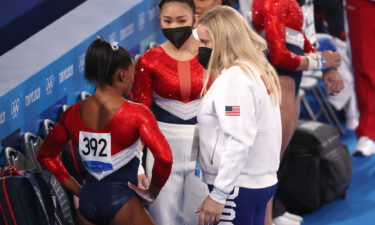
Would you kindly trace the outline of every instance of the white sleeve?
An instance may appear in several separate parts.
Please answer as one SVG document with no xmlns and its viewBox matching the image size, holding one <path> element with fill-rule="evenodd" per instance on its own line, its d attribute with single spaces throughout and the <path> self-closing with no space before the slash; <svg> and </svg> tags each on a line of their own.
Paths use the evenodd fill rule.
<svg viewBox="0 0 375 225">
<path fill-rule="evenodd" d="M 214 189 L 210 194 L 211 198 L 218 202 L 225 203 L 228 194 L 233 190 L 235 183 L 247 160 L 248 152 L 254 141 L 257 132 L 256 113 L 259 100 L 258 92 L 254 89 L 251 81 L 244 75 L 232 70 L 234 73 L 229 75 L 226 82 L 221 82 L 221 87 L 216 87 L 221 91 L 214 98 L 214 105 L 218 117 L 220 129 L 224 134 L 224 145 L 221 154 L 217 176 L 214 183 Z"/>
</svg>

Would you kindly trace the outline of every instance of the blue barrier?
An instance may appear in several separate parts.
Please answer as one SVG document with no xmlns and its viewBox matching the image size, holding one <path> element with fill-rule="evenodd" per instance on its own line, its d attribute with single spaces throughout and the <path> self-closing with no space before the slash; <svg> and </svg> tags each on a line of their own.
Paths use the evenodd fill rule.
<svg viewBox="0 0 375 225">
<path fill-rule="evenodd" d="M 0 97 L 0 160 L 2 157 L 2 150 L 9 146 L 20 150 L 20 136 L 25 132 L 31 132 L 39 134 L 41 121 L 47 118 L 56 121 L 58 117 L 60 108 L 64 104 L 70 105 L 76 103 L 80 91 L 87 91 L 91 93 L 94 91 L 94 87 L 86 82 L 83 78 L 85 52 L 89 44 L 95 39 L 97 34 L 110 41 L 118 41 L 120 45 L 125 47 L 134 55 L 144 51 L 150 41 L 162 42 L 164 39 L 160 30 L 158 17 L 159 13 L 157 6 L 157 1 L 144 0 L 92 35 L 35 74 L 30 77 Z"/>
<path fill-rule="evenodd" d="M 0 47 L 0 56 L 27 39 L 34 34 L 41 30 L 85 1 L 86 0 L 66 0 L 62 1 L 56 0 L 34 0 L 28 1 L 2 0 L 0 3 L 0 34 L 0 43 L 4 43 Z M 23 32 L 19 32 L 21 28 Z"/>
</svg>

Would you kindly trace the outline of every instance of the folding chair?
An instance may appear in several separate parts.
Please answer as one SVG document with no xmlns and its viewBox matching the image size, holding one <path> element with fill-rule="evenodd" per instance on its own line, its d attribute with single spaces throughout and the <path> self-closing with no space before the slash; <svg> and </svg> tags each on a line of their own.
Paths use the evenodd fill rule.
<svg viewBox="0 0 375 225">
<path fill-rule="evenodd" d="M 159 45 L 155 42 L 150 42 L 147 46 L 146 51 Z"/>
<path fill-rule="evenodd" d="M 308 91 L 312 93 L 319 107 L 319 111 L 315 114 L 312 109 L 305 96 L 301 97 L 303 103 L 306 108 L 311 119 L 315 121 L 319 119 L 319 117 L 323 114 L 326 119 L 331 125 L 336 126 L 339 130 L 342 135 L 345 132 L 340 123 L 332 107 L 328 101 L 324 93 L 319 86 L 318 81 L 318 79 L 313 77 L 314 76 L 303 76 L 302 78 L 301 85 L 301 89 L 305 91 L 303 92 L 308 92 Z"/>
<path fill-rule="evenodd" d="M 32 168 L 41 168 L 37 160 L 37 155 L 41 146 L 43 142 L 43 140 L 38 136 L 29 132 L 26 132 L 23 137 L 22 143 L 23 145 L 23 151 L 28 160 L 32 166 Z"/>
<path fill-rule="evenodd" d="M 80 93 L 78 101 L 86 99 L 90 97 L 91 95 L 91 94 L 85 91 L 84 91 Z"/>
<path fill-rule="evenodd" d="M 55 123 L 51 120 L 50 119 L 46 119 L 42 122 L 43 124 L 42 125 L 43 133 L 43 137 L 46 138 L 49 133 L 52 129 Z"/>
<path fill-rule="evenodd" d="M 4 151 L 4 156 L 6 163 L 7 166 L 14 166 L 19 170 L 24 170 L 28 169 L 33 168 L 33 165 L 29 163 L 29 162 L 24 154 L 21 153 L 21 152 L 10 147 L 6 147 Z"/>
</svg>

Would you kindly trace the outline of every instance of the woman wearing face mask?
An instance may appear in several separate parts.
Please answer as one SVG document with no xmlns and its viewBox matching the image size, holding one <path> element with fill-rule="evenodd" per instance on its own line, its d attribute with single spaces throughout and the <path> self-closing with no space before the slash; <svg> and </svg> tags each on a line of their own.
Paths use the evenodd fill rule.
<svg viewBox="0 0 375 225">
<path fill-rule="evenodd" d="M 224 224 L 264 225 L 265 210 L 267 203 L 274 193 L 276 183 L 282 137 L 280 112 L 281 90 L 277 75 L 263 53 L 267 47 L 266 41 L 254 32 L 238 12 L 228 6 L 219 6 L 204 14 L 200 20 L 197 33 L 201 44 L 199 48 L 199 60 L 207 68 L 203 91 L 204 95 L 200 111 L 198 115 L 200 158 L 203 181 L 209 185 L 210 193 L 196 211 L 200 214 L 199 225 Z M 210 75 L 214 81 L 209 90 L 207 86 Z"/>
<path fill-rule="evenodd" d="M 197 53 L 199 43 L 192 37 L 192 27 L 194 23 L 195 6 L 192 0 L 162 0 L 159 5 L 160 9 L 160 21 L 163 32 L 168 41 L 161 45 L 149 50 L 140 57 L 136 67 L 135 80 L 132 94 L 135 101 L 150 107 L 159 123 L 160 128 L 171 146 L 174 162 L 170 178 L 157 199 L 149 208 L 149 212 L 157 224 L 164 225 L 188 224 L 196 225 L 198 221 L 198 215 L 194 213 L 195 208 L 204 198 L 208 191 L 206 186 L 194 175 L 196 159 L 192 153 L 192 146 L 195 126 L 197 122 L 196 117 L 200 103 L 200 93 L 202 89 L 202 80 L 204 69 L 198 62 Z M 146 162 L 146 174 L 150 176 L 150 170 L 154 159 L 147 153 Z"/>
</svg>

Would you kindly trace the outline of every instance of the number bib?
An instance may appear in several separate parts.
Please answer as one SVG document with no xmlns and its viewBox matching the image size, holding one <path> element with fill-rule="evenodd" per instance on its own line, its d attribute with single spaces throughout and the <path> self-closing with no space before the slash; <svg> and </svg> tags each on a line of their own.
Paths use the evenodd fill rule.
<svg viewBox="0 0 375 225">
<path fill-rule="evenodd" d="M 101 172 L 113 170 L 111 151 L 111 137 L 110 133 L 95 133 L 80 131 L 79 138 L 79 152 L 85 166 L 88 170 L 96 173 Z"/>
</svg>

